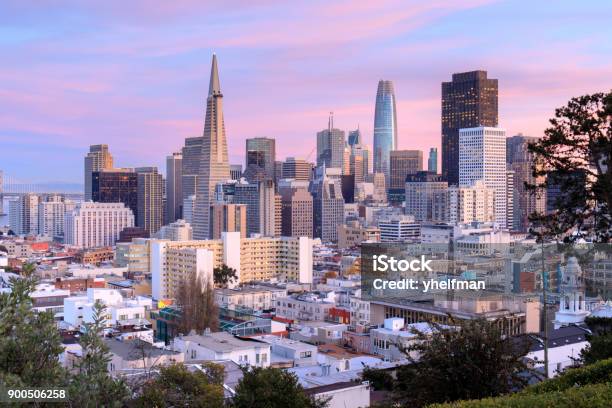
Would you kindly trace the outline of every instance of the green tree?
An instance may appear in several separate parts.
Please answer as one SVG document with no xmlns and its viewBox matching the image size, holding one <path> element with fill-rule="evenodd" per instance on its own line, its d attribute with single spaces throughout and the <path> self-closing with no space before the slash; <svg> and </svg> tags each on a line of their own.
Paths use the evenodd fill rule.
<svg viewBox="0 0 612 408">
<path fill-rule="evenodd" d="M 176 364 L 160 368 L 159 376 L 145 384 L 141 395 L 132 400 L 128 405 L 135 407 L 188 407 L 215 408 L 224 406 L 223 373 L 223 367 L 212 363 L 202 365 L 205 373 L 199 371 L 191 372 L 182 364 Z"/>
<path fill-rule="evenodd" d="M 69 388 L 69 395 L 72 406 L 79 407 L 110 407 L 121 406 L 128 396 L 128 389 L 122 380 L 113 378 L 108 372 L 108 364 L 111 359 L 108 346 L 104 342 L 103 335 L 106 318 L 106 307 L 99 301 L 95 302 L 93 312 L 93 323 L 84 323 L 85 333 L 80 337 L 79 342 L 82 348 L 82 355 L 78 362 L 76 373 L 72 376 Z"/>
<path fill-rule="evenodd" d="M 21 268 L 21 275 L 25 277 L 29 277 L 33 276 L 36 270 L 36 265 L 32 263 L 24 263 Z"/>
<path fill-rule="evenodd" d="M 214 268 L 213 273 L 214 282 L 216 286 L 223 287 L 227 287 L 228 284 L 238 280 L 238 277 L 236 273 L 236 270 L 224 264 L 222 266 Z"/>
<path fill-rule="evenodd" d="M 502 336 L 499 324 L 482 319 L 455 322 L 452 318 L 449 326 L 431 325 L 431 333 L 415 331 L 415 340 L 405 350 L 411 363 L 398 368 L 394 389 L 394 400 L 405 406 L 424 406 L 429 404 L 453 401 L 464 399 L 476 399 L 504 394 L 525 386 L 529 379 L 525 374 L 531 372 L 523 360 L 529 349 L 529 342 L 517 342 L 506 336 Z"/>
<path fill-rule="evenodd" d="M 585 321 L 587 327 L 591 330 L 591 334 L 587 334 L 585 337 L 589 343 L 580 353 L 578 360 L 584 364 L 592 364 L 599 361 L 612 358 L 612 318 L 592 317 L 588 317 Z"/>
<path fill-rule="evenodd" d="M 231 405 L 236 408 L 268 408 L 281 407 L 304 408 L 325 408 L 328 404 L 328 400 L 313 399 L 305 393 L 303 388 L 299 383 L 297 377 L 293 374 L 283 370 L 275 368 L 264 368 L 255 367 L 243 370 L 243 376 L 236 388 L 236 392 Z"/>
<path fill-rule="evenodd" d="M 59 362 L 59 356 L 63 351 L 61 340 L 52 312 L 38 313 L 32 310 L 31 292 L 35 290 L 37 279 L 31 275 L 26 277 L 11 280 L 11 292 L 0 294 L 0 383 L 13 386 L 43 387 L 64 386 L 68 374 Z"/>
<path fill-rule="evenodd" d="M 362 373 L 362 380 L 369 381 L 370 385 L 373 389 L 378 391 L 382 390 L 389 391 L 393 389 L 394 381 L 393 377 L 388 371 L 379 369 L 374 369 L 369 367 L 365 367 Z"/>
<path fill-rule="evenodd" d="M 214 289 L 212 285 L 208 283 L 204 283 L 203 279 L 194 274 L 191 278 L 183 282 L 178 291 L 177 296 L 177 302 L 181 310 L 181 315 L 179 325 L 179 332 L 185 334 L 193 330 L 197 332 L 201 332 L 208 328 L 215 332 L 218 328 L 218 308 L 215 302 L 214 295 Z"/>
<path fill-rule="evenodd" d="M 571 241 L 583 235 L 593 235 L 597 242 L 609 242 L 612 238 L 612 167 L 610 161 L 612 150 L 612 92 L 581 96 L 571 99 L 567 105 L 556 110 L 554 118 L 550 120 L 551 127 L 545 130 L 545 136 L 529 146 L 529 150 L 534 154 L 533 174 L 539 182 L 525 185 L 534 194 L 544 194 L 547 185 L 553 184 L 558 186 L 560 191 L 559 198 L 552 204 L 556 210 L 549 214 L 533 214 L 530 219 L 542 227 L 542 233 L 546 236 L 561 238 L 566 241 Z"/>
</svg>

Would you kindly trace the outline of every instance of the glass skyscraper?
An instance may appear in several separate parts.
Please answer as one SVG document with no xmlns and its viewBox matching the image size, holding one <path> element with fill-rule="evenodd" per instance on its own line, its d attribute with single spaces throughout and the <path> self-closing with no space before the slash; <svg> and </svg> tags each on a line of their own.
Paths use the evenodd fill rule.
<svg viewBox="0 0 612 408">
<path fill-rule="evenodd" d="M 374 153 L 373 164 L 375 173 L 384 173 L 388 186 L 390 167 L 390 152 L 397 149 L 397 125 L 396 102 L 393 85 L 392 81 L 379 80 L 376 98 L 374 125 Z"/>
</svg>

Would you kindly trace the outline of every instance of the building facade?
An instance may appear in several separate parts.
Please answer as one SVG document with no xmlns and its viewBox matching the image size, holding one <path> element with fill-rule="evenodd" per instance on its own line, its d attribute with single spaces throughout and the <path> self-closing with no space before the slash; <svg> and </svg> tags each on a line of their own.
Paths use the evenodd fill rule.
<svg viewBox="0 0 612 408">
<path fill-rule="evenodd" d="M 134 226 L 134 216 L 131 210 L 122 203 L 102 203 L 84 202 L 77 205 L 75 209 L 65 214 L 65 244 L 81 248 L 91 248 L 108 246 L 112 246 L 119 238 L 120 232 L 125 228 Z"/>
<path fill-rule="evenodd" d="M 113 158 L 106 144 L 101 144 L 99 145 L 91 145 L 89 151 L 84 160 L 84 200 L 87 201 L 92 199 L 92 173 L 104 170 L 108 170 L 113 168 Z"/>
<path fill-rule="evenodd" d="M 176 152 L 166 157 L 166 207 L 164 223 L 165 224 L 171 223 L 182 217 L 183 193 L 182 190 L 182 165 L 183 158 L 182 153 Z"/>
<path fill-rule="evenodd" d="M 374 154 L 373 171 L 376 173 L 383 173 L 388 183 L 390 172 L 390 152 L 397 149 L 398 144 L 396 102 L 393 81 L 380 80 L 378 84 L 375 107 L 374 128 Z"/>
</svg>

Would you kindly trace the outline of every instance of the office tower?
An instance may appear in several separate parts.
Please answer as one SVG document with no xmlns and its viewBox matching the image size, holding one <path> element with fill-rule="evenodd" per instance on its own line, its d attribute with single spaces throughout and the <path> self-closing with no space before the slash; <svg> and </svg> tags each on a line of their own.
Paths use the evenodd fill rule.
<svg viewBox="0 0 612 408">
<path fill-rule="evenodd" d="M 166 205 L 165 224 L 168 224 L 182 218 L 182 206 L 183 202 L 182 183 L 182 153 L 176 152 L 166 157 Z"/>
<path fill-rule="evenodd" d="M 339 180 L 330 178 L 325 174 L 313 183 L 313 228 L 314 236 L 320 238 L 324 242 L 333 242 L 337 241 L 337 227 L 344 222 L 344 201 Z"/>
<path fill-rule="evenodd" d="M 447 179 L 450 184 L 459 184 L 459 129 L 481 127 L 496 127 L 498 123 L 498 80 L 487 78 L 487 71 L 471 71 L 473 72 L 456 73 L 452 75 L 452 82 L 442 82 L 442 111 L 441 115 L 442 137 L 442 173 Z"/>
<path fill-rule="evenodd" d="M 261 167 L 265 169 L 266 179 L 270 180 L 274 180 L 275 174 L 276 148 L 275 150 L 275 139 L 264 137 L 254 138 L 246 139 L 246 155 L 247 159 L 245 171 L 251 163 Z M 262 156 L 261 158 L 252 163 L 249 161 L 249 152 L 261 152 Z"/>
<path fill-rule="evenodd" d="M 279 227 L 280 220 L 277 219 L 280 215 L 276 196 L 274 183 L 270 180 L 266 180 L 258 183 L 236 183 L 233 202 L 237 204 L 247 204 L 247 236 L 254 234 L 260 234 L 266 236 L 273 236 L 280 234 Z"/>
<path fill-rule="evenodd" d="M 274 164 L 274 181 L 277 185 L 278 183 L 278 182 L 282 177 L 282 173 L 283 163 L 285 162 L 277 160 Z"/>
<path fill-rule="evenodd" d="M 261 151 L 247 151 L 246 157 L 247 165 L 243 174 L 243 177 L 250 183 L 257 183 L 269 179 L 266 171 L 265 164 L 265 152 Z"/>
<path fill-rule="evenodd" d="M 506 139 L 507 151 L 506 159 L 510 170 L 514 171 L 514 213 L 512 226 L 515 231 L 527 232 L 530 224 L 529 220 L 529 216 L 536 212 L 542 214 L 546 212 L 546 194 L 533 194 L 525 189 L 525 183 L 532 184 L 543 184 L 545 178 L 541 177 L 535 178 L 532 173 L 532 168 L 534 161 L 533 155 L 528 149 L 528 144 L 536 142 L 539 138 L 524 136 L 520 134 Z"/>
<path fill-rule="evenodd" d="M 282 181 L 279 185 L 278 190 L 281 197 L 281 236 L 305 236 L 311 238 L 313 237 L 313 198 L 311 194 L 308 190 L 308 183 L 297 181 Z"/>
<path fill-rule="evenodd" d="M 515 174 L 513 170 L 508 169 L 506 172 L 506 225 L 508 229 L 513 229 L 514 209 L 515 194 L 514 183 Z"/>
<path fill-rule="evenodd" d="M 200 171 L 197 180 L 197 189 L 193 225 L 193 234 L 195 239 L 206 239 L 210 231 L 209 220 L 210 205 L 213 200 L 215 186 L 230 179 L 227 143 L 224 124 L 222 104 L 222 96 L 219 79 L 216 55 L 213 55 L 209 91 L 207 102 Z"/>
<path fill-rule="evenodd" d="M 345 203 L 355 203 L 355 176 L 351 174 L 345 175 L 344 173 L 341 177 L 341 189 L 342 193 Z"/>
<path fill-rule="evenodd" d="M 51 195 L 46 197 L 39 203 L 38 210 L 38 233 L 41 235 L 52 238 L 59 237 L 63 237 L 64 233 L 64 218 L 66 211 L 70 211 L 74 209 L 76 205 L 75 203 L 64 199 L 64 197 L 57 195 Z"/>
<path fill-rule="evenodd" d="M 39 226 L 38 208 L 40 200 L 40 195 L 28 193 L 20 196 L 17 200 L 13 200 L 9 202 L 9 225 L 11 230 L 18 235 L 34 235 L 38 234 Z"/>
<path fill-rule="evenodd" d="M 365 181 L 369 173 L 369 151 L 367 146 L 363 145 L 356 144 L 351 146 L 350 155 L 349 170 L 349 174 L 355 175 L 355 183 L 361 183 Z"/>
<path fill-rule="evenodd" d="M 240 232 L 240 237 L 245 238 L 247 237 L 247 205 L 230 203 L 215 202 L 211 206 L 211 239 L 220 239 L 223 232 Z"/>
<path fill-rule="evenodd" d="M 312 164 L 302 159 L 298 159 L 293 157 L 289 157 L 283 162 L 282 169 L 282 179 L 293 179 L 299 181 L 310 181 L 311 177 L 312 169 Z"/>
<path fill-rule="evenodd" d="M 502 228 L 506 228 L 507 216 L 506 153 L 506 143 L 505 130 L 500 128 L 484 127 L 459 129 L 459 186 L 470 186 L 478 180 L 483 180 L 486 187 L 493 189 L 495 196 L 495 220 Z"/>
<path fill-rule="evenodd" d="M 65 244 L 81 248 L 91 248 L 107 246 L 112 246 L 119 239 L 120 233 L 123 229 L 134 226 L 134 216 L 131 210 L 122 203 L 102 203 L 84 202 L 78 204 L 73 210 L 65 214 L 65 236 L 64 240 Z"/>
<path fill-rule="evenodd" d="M 127 207 L 131 209 L 136 221 L 138 213 L 138 178 L 133 169 L 127 168 L 115 168 L 98 171 L 92 173 L 91 199 L 93 202 L 110 203 L 123 203 Z"/>
<path fill-rule="evenodd" d="M 405 188 L 405 184 L 406 176 L 410 174 L 415 174 L 423 169 L 423 161 L 422 152 L 418 150 L 395 150 L 390 152 L 390 180 L 389 189 L 401 189 Z"/>
<path fill-rule="evenodd" d="M 406 179 L 405 188 L 405 214 L 413 216 L 416 222 L 446 222 L 448 217 L 447 210 L 448 184 L 442 175 L 421 171 L 413 175 L 408 175 Z"/>
<path fill-rule="evenodd" d="M 344 162 L 345 132 L 334 127 L 333 120 L 333 113 L 331 113 L 328 122 L 328 128 L 317 133 L 317 166 L 324 166 L 330 168 L 343 168 Z"/>
<path fill-rule="evenodd" d="M 372 198 L 374 202 L 383 203 L 387 202 L 387 187 L 386 178 L 383 173 L 371 173 L 371 178 L 373 185 L 373 193 Z"/>
<path fill-rule="evenodd" d="M 191 138 L 186 138 L 184 147 L 182 149 L 182 190 L 182 199 L 184 200 L 191 196 L 196 194 L 196 190 L 198 174 L 200 170 L 200 161 L 202 154 L 202 146 L 204 138 L 202 137 L 193 137 Z"/>
<path fill-rule="evenodd" d="M 470 187 L 449 186 L 448 191 L 448 221 L 451 224 L 478 222 L 493 222 L 495 214 L 494 211 L 494 191 L 486 187 L 482 180 L 478 180 Z"/>
<path fill-rule="evenodd" d="M 87 201 L 92 199 L 92 173 L 113 168 L 113 158 L 108 149 L 108 145 L 104 144 L 99 145 L 91 145 L 89 151 L 84 160 L 84 200 Z"/>
<path fill-rule="evenodd" d="M 397 149 L 398 145 L 397 126 L 396 100 L 392 81 L 379 80 L 376 98 L 374 124 L 374 173 L 384 173 L 388 185 L 389 184 L 390 164 L 390 152 Z"/>
<path fill-rule="evenodd" d="M 193 217 L 193 213 L 195 205 L 196 196 L 195 195 L 191 195 L 183 200 L 183 219 L 192 226 Z"/>
<path fill-rule="evenodd" d="M 242 165 L 240 164 L 231 164 L 230 167 L 230 179 L 233 180 L 239 180 L 242 176 Z"/>
<path fill-rule="evenodd" d="M 380 231 L 380 242 L 419 242 L 421 229 L 421 226 L 413 217 L 405 215 L 397 215 L 399 216 L 383 217 L 378 223 L 378 227 Z"/>
<path fill-rule="evenodd" d="M 438 172 L 437 168 L 438 158 L 438 150 L 439 149 L 431 147 L 429 152 L 428 163 L 428 171 L 433 173 L 437 173 Z"/>
<path fill-rule="evenodd" d="M 136 220 L 136 225 L 143 228 L 152 235 L 158 231 L 163 224 L 163 207 L 162 203 L 163 191 L 163 180 L 162 175 L 158 172 L 156 167 L 142 167 L 135 169 L 137 176 L 137 200 L 138 206 Z"/>
<path fill-rule="evenodd" d="M 175 241 L 187 241 L 192 240 L 192 226 L 184 220 L 180 219 L 167 225 L 162 226 L 156 235 L 160 239 Z"/>
<path fill-rule="evenodd" d="M 359 128 L 353 131 L 349 131 L 348 136 L 348 145 L 351 146 L 360 145 L 362 141 L 360 129 Z"/>
</svg>

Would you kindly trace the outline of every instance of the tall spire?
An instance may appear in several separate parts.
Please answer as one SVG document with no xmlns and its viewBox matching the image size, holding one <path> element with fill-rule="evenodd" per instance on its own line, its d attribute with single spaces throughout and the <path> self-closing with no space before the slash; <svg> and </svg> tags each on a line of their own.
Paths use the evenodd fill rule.
<svg viewBox="0 0 612 408">
<path fill-rule="evenodd" d="M 216 54 L 213 53 L 211 71 L 210 77 L 209 92 L 209 96 L 217 95 L 221 94 L 219 77 L 218 72 L 217 61 Z"/>
</svg>

